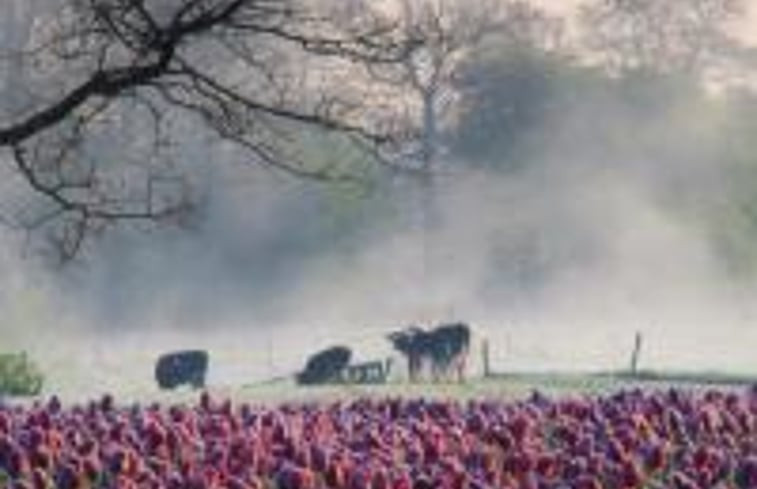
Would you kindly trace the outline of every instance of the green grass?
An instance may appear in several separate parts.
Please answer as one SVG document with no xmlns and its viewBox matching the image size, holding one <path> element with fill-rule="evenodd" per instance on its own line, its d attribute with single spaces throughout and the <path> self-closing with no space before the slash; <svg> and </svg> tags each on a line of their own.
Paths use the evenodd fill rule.
<svg viewBox="0 0 757 489">
<path fill-rule="evenodd" d="M 578 396 L 593 396 L 611 393 L 624 388 L 663 389 L 675 386 L 691 389 L 714 387 L 727 389 L 740 388 L 757 383 L 757 377 L 711 372 L 687 372 L 641 371 L 634 377 L 625 372 L 528 372 L 500 374 L 485 378 L 474 378 L 465 383 L 409 383 L 396 381 L 381 385 L 333 385 L 301 387 L 296 385 L 290 377 L 257 383 L 231 382 L 227 385 L 210 385 L 208 389 L 213 395 L 258 404 L 273 404 L 289 402 L 348 400 L 363 397 L 418 397 L 444 399 L 496 399 L 513 400 L 528 397 L 536 390 L 551 397 Z M 121 365 L 101 366 L 95 369 L 97 382 L 88 381 L 91 377 L 79 370 L 67 372 L 60 364 L 53 377 L 59 381 L 46 384 L 40 397 L 45 398 L 56 393 L 67 403 L 79 402 L 98 397 L 107 391 L 114 394 L 120 403 L 149 402 L 192 402 L 199 393 L 188 388 L 180 388 L 174 391 L 160 391 L 155 384 L 149 369 L 123 369 Z"/>
<path fill-rule="evenodd" d="M 728 389 L 745 387 L 757 383 L 757 378 L 716 373 L 686 373 L 642 372 L 636 377 L 623 372 L 577 373 L 547 372 L 543 373 L 522 373 L 502 374 L 482 379 L 473 379 L 465 383 L 420 383 L 414 384 L 397 382 L 380 385 L 333 385 L 301 387 L 288 380 L 282 380 L 245 386 L 241 388 L 219 392 L 237 399 L 263 403 L 346 400 L 362 397 L 419 397 L 441 399 L 496 399 L 515 400 L 527 397 L 536 391 L 552 397 L 573 396 L 594 396 L 612 393 L 625 388 L 666 389 L 674 386 L 689 389 L 699 389 L 713 387 Z"/>
<path fill-rule="evenodd" d="M 692 384 L 706 386 L 710 385 L 719 386 L 741 386 L 757 384 L 757 376 L 752 376 L 726 373 L 714 371 L 695 372 L 642 370 L 631 376 L 630 372 L 606 373 L 601 373 L 596 375 L 607 375 L 622 379 L 638 380 L 649 382 L 666 382 L 687 385 Z"/>
</svg>

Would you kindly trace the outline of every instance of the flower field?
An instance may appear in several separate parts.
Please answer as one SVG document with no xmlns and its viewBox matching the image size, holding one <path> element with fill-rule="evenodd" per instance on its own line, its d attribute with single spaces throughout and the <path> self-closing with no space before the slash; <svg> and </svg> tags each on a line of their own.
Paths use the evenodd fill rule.
<svg viewBox="0 0 757 489">
<path fill-rule="evenodd" d="M 663 488 L 757 488 L 757 393 L 709 389 L 701 392 L 667 389 L 654 391 L 628 390 L 607 396 L 574 396 L 552 399 L 539 394 L 517 401 L 454 401 L 389 398 L 370 398 L 333 402 L 287 403 L 272 407 L 256 407 L 201 395 L 198 403 L 118 406 L 110 396 L 86 404 L 63 406 L 55 396 L 46 402 L 0 408 L 0 487 L 48 489 L 120 488 L 343 489 L 488 488 L 536 489 Z"/>
</svg>

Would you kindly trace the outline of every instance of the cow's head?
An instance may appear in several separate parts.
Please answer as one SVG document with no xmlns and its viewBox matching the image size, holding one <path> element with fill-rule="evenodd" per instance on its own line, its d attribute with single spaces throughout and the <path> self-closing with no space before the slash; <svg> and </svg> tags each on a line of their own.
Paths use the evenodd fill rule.
<svg viewBox="0 0 757 489">
<path fill-rule="evenodd" d="M 427 333 L 423 329 L 416 325 L 411 325 L 403 329 L 391 333 L 386 336 L 396 350 L 406 355 L 415 355 L 421 353 L 425 347 Z"/>
</svg>

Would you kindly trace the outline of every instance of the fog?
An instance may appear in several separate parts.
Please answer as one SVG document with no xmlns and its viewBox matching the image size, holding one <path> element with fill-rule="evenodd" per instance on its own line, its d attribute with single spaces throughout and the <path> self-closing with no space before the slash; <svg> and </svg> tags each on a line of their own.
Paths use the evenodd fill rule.
<svg viewBox="0 0 757 489">
<path fill-rule="evenodd" d="M 435 224 L 424 241 L 418 187 L 411 177 L 381 174 L 381 184 L 367 189 L 302 180 L 266 169 L 240 165 L 223 146 L 208 146 L 193 139 L 183 153 L 206 195 L 205 205 L 190 227 L 141 230 L 129 226 L 113 229 L 97 239 L 80 258 L 62 268 L 48 265 L 22 230 L 0 227 L 0 329 L 4 350 L 27 350 L 44 367 L 49 389 L 68 392 L 151 388 L 154 359 L 163 351 L 202 347 L 211 353 L 210 384 L 241 385 L 293 373 L 308 353 L 333 344 L 348 344 L 362 360 L 392 355 L 384 334 L 409 324 L 462 320 L 473 325 L 472 371 L 480 370 L 480 341 L 490 341 L 495 371 L 615 370 L 627 368 L 636 331 L 644 334 L 641 368 L 756 373 L 752 346 L 757 343 L 756 277 L 726 260 L 708 224 L 722 209 L 739 205 L 727 199 L 739 179 L 721 159 L 728 146 L 729 107 L 715 117 L 696 100 L 683 97 L 675 106 L 675 121 L 706 120 L 696 128 L 672 131 L 664 147 L 644 147 L 644 136 L 628 136 L 639 144 L 621 144 L 601 138 L 603 121 L 636 120 L 593 98 L 579 108 L 545 115 L 523 137 L 517 170 L 505 171 L 479 166 L 454 156 L 445 157 L 434 191 Z M 665 121 L 641 121 L 646 135 L 665 130 Z M 4 208 L 17 202 L 15 186 L 2 186 Z M 584 132 L 576 129 L 577 122 L 589 125 Z"/>
<path fill-rule="evenodd" d="M 422 270 L 422 239 L 417 217 L 417 199 L 401 199 L 394 211 L 355 226 L 362 228 L 352 237 L 327 236 L 328 243 L 316 252 L 298 244 L 314 231 L 300 228 L 328 209 L 318 209 L 317 184 L 257 175 L 260 180 L 229 187 L 215 196 L 200 228 L 189 232 L 163 231 L 152 233 L 115 232 L 102 240 L 88 258 L 63 270 L 45 270 L 33 256 L 23 257 L 23 243 L 7 246 L 3 258 L 3 343 L 28 350 L 50 369 L 50 382 L 79 390 L 93 384 L 116 389 L 129 377 L 129 385 L 150 386 L 153 360 L 163 351 L 180 348 L 206 348 L 212 353 L 211 382 L 223 385 L 254 382 L 290 373 L 300 367 L 305 354 L 338 342 L 352 346 L 358 358 L 384 357 L 392 352 L 383 337 L 389 331 L 414 322 L 425 324 L 461 319 L 475 327 L 471 368 L 479 370 L 479 341 L 489 338 L 496 370 L 601 370 L 626 368 L 636 330 L 644 334 L 643 368 L 753 372 L 754 312 L 752 285 L 729 277 L 697 222 L 688 222 L 661 203 L 656 185 L 638 167 L 629 169 L 597 161 L 582 161 L 569 165 L 546 153 L 541 164 L 516 176 L 493 175 L 484 171 L 462 171 L 440 180 L 437 190 L 439 226 L 432 232 L 430 270 Z M 713 179 L 684 168 L 692 186 L 705 177 L 712 192 Z"/>
</svg>

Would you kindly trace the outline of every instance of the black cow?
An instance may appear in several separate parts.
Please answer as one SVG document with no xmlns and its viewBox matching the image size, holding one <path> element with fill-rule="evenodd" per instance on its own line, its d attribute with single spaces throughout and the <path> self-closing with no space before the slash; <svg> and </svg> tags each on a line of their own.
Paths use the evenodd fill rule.
<svg viewBox="0 0 757 489">
<path fill-rule="evenodd" d="M 428 333 L 416 325 L 412 325 L 402 330 L 391 333 L 387 336 L 394 348 L 407 358 L 408 366 L 408 378 L 412 383 L 418 380 L 422 369 L 423 359 L 427 354 L 429 350 L 428 339 Z"/>
<path fill-rule="evenodd" d="M 428 333 L 429 354 L 432 361 L 433 374 L 436 380 L 443 376 L 448 378 L 453 372 L 457 374 L 458 380 L 462 382 L 470 343 L 470 327 L 464 323 L 450 323 L 440 325 Z"/>
<path fill-rule="evenodd" d="M 344 346 L 335 346 L 319 352 L 309 357 L 306 363 L 304 370 L 296 375 L 297 382 L 301 385 L 308 385 L 321 384 L 340 381 L 342 377 L 342 373 L 349 363 L 351 356 L 351 350 Z"/>
<path fill-rule="evenodd" d="M 182 385 L 187 384 L 195 388 L 203 388 L 205 385 L 205 378 L 207 370 L 209 357 L 207 352 L 202 350 L 190 350 L 169 353 L 160 356 L 156 364 L 155 371 L 155 377 L 157 382 L 161 389 L 172 389 Z"/>
<path fill-rule="evenodd" d="M 347 383 L 354 384 L 382 384 L 386 382 L 388 377 L 391 366 L 391 358 L 384 361 L 370 361 L 356 364 L 348 365 L 343 373 L 342 380 Z"/>
<path fill-rule="evenodd" d="M 464 323 L 450 323 L 440 325 L 429 331 L 424 330 L 417 326 L 412 326 L 390 334 L 388 338 L 392 343 L 395 349 L 404 355 L 408 361 L 408 376 L 411 381 L 418 381 L 422 368 L 424 359 L 430 363 L 432 376 L 436 381 L 443 377 L 449 377 L 453 370 L 457 373 L 458 379 L 462 381 L 470 342 L 470 327 Z"/>
</svg>

